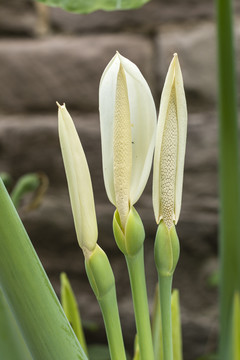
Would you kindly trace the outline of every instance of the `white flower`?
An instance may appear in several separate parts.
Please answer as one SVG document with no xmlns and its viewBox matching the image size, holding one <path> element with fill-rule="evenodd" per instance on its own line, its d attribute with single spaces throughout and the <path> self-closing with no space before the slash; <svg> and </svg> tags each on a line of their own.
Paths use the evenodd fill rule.
<svg viewBox="0 0 240 360">
<path fill-rule="evenodd" d="M 65 106 L 66 105 L 58 105 L 59 108 L 58 113 L 59 137 L 69 190 L 70 198 L 77 238 L 80 246 L 85 253 L 93 251 L 96 245 L 98 234 L 92 186 L 90 175 L 85 155 L 72 119 Z"/>
<path fill-rule="evenodd" d="M 153 171 L 153 206 L 157 224 L 162 219 L 170 229 L 174 221 L 175 225 L 179 217 L 181 206 L 183 178 L 186 141 L 187 121 L 187 110 L 182 75 L 177 55 L 175 53 L 169 68 L 166 78 L 161 98 L 156 140 Z"/>
<path fill-rule="evenodd" d="M 147 83 L 136 65 L 124 57 L 117 53 L 107 66 L 100 81 L 99 96 L 100 117 L 102 148 L 103 168 L 104 180 L 107 194 L 109 199 L 116 207 L 119 213 L 122 226 L 124 228 L 130 207 L 135 204 L 141 195 L 148 179 L 151 167 L 155 140 L 156 118 L 156 112 L 154 103 L 151 92 Z"/>
</svg>

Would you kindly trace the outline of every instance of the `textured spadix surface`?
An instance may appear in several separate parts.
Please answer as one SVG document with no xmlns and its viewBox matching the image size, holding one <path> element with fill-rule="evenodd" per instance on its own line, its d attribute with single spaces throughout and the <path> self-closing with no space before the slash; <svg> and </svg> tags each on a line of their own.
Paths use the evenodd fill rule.
<svg viewBox="0 0 240 360">
<path fill-rule="evenodd" d="M 84 250 L 92 251 L 96 245 L 98 234 L 92 186 L 89 170 L 85 155 L 75 127 L 71 117 L 66 108 L 65 105 L 59 106 L 58 115 L 59 134 L 60 142 L 69 191 L 72 210 L 73 214 L 74 222 L 78 240 L 80 247 Z"/>
<path fill-rule="evenodd" d="M 180 214 L 182 193 L 183 175 L 186 141 L 187 119 L 187 112 L 185 95 L 183 85 L 182 75 L 177 55 L 175 53 L 169 68 L 166 78 L 161 98 L 155 150 L 153 176 L 153 204 L 155 217 L 158 224 L 162 218 L 169 228 L 172 226 L 173 222 L 177 223 Z"/>
<path fill-rule="evenodd" d="M 154 102 L 150 90 L 146 81 L 136 65 L 124 57 L 117 53 L 106 67 L 101 79 L 99 93 L 100 118 L 104 182 L 109 199 L 119 210 L 123 207 L 125 209 L 123 219 L 126 218 L 126 211 L 139 199 L 146 184 L 151 168 L 155 137 L 156 119 L 156 112 Z"/>
</svg>

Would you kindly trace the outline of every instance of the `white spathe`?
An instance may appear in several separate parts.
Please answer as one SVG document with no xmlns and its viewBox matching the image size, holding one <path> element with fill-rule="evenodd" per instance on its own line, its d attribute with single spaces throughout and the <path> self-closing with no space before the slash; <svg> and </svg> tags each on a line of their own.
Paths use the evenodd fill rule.
<svg viewBox="0 0 240 360">
<path fill-rule="evenodd" d="M 119 190 L 118 172 L 117 167 L 121 167 L 122 173 L 125 172 L 126 178 L 122 185 L 121 191 L 125 194 L 120 197 L 125 203 L 127 193 L 128 208 L 135 204 L 141 195 L 144 189 L 150 173 L 155 140 L 156 120 L 156 111 L 155 106 L 151 92 L 147 83 L 137 66 L 117 52 L 105 69 L 100 82 L 99 95 L 99 103 L 101 135 L 103 167 L 103 172 L 106 191 L 109 199 L 119 210 Z M 117 155 L 118 151 L 123 155 L 121 157 Z M 124 207 L 126 213 L 126 204 Z"/>
<path fill-rule="evenodd" d="M 61 106 L 58 103 L 58 125 L 60 142 L 63 160 L 67 179 L 71 205 L 77 237 L 80 246 L 86 254 L 86 252 L 94 251 L 98 236 L 97 222 L 96 218 L 94 200 L 91 180 L 88 166 L 82 146 L 72 119 L 65 106 L 65 104 Z"/>
<path fill-rule="evenodd" d="M 182 75 L 177 54 L 174 55 L 166 77 L 160 103 L 160 109 L 158 121 L 153 171 L 153 205 L 156 222 L 159 223 L 162 218 L 169 228 L 172 226 L 173 222 L 176 224 L 179 218 L 181 207 L 183 179 L 185 151 L 186 145 L 187 121 L 187 109 L 184 89 Z"/>
</svg>

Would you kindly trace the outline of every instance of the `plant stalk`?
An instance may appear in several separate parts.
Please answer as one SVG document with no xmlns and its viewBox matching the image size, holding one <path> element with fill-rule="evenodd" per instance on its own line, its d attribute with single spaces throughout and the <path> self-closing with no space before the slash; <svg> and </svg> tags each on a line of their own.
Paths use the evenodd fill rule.
<svg viewBox="0 0 240 360">
<path fill-rule="evenodd" d="M 158 273 L 159 283 L 159 289 L 160 303 L 161 311 L 162 327 L 163 349 L 163 356 L 164 360 L 173 360 L 173 351 L 172 334 L 172 330 L 171 307 L 171 299 L 172 283 L 173 275 L 168 276 L 164 276 Z"/>
<path fill-rule="evenodd" d="M 220 230 L 220 303 L 220 360 L 226 360 L 229 356 L 229 349 L 231 342 L 230 336 L 231 332 L 231 319 L 233 299 L 235 291 L 240 290 L 240 224 L 239 220 L 240 208 L 240 172 L 238 131 L 237 114 L 237 104 L 236 73 L 234 57 L 234 44 L 232 10 L 232 0 L 216 0 L 218 41 L 218 81 L 219 133 L 219 157 L 220 179 L 220 222 L 219 226 Z"/>
<path fill-rule="evenodd" d="M 112 287 L 108 293 L 98 300 L 102 313 L 106 330 L 109 347 L 110 352 L 111 360 L 126 360 L 126 356 L 125 351 L 122 335 L 122 331 L 120 323 L 118 308 L 117 303 L 115 287 Z"/>
<path fill-rule="evenodd" d="M 125 255 L 126 260 L 130 279 L 132 293 L 136 324 L 138 339 L 140 351 L 140 356 L 141 360 L 154 360 L 153 346 L 149 314 L 148 300 L 147 295 L 145 276 L 144 264 L 143 245 L 140 249 L 135 256 Z"/>
</svg>

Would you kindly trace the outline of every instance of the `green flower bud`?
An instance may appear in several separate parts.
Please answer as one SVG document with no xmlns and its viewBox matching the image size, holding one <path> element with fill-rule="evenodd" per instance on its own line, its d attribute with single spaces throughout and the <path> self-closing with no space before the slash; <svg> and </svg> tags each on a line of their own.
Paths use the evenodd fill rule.
<svg viewBox="0 0 240 360">
<path fill-rule="evenodd" d="M 180 249 L 179 244 L 179 240 L 176 232 L 175 225 L 172 225 L 170 229 L 168 227 L 162 220 L 158 227 L 158 228 L 155 240 L 154 252 L 155 262 L 159 273 L 163 276 L 171 276 L 175 270 L 179 257 Z"/>
<path fill-rule="evenodd" d="M 103 250 L 97 245 L 96 245 L 95 249 L 91 252 L 85 254 L 85 266 L 87 274 L 90 284 L 97 299 L 99 300 L 107 294 L 115 285 L 115 281 L 112 269 L 107 256 Z"/>
<path fill-rule="evenodd" d="M 141 248 L 144 242 L 145 234 L 144 228 L 140 217 L 134 207 L 131 207 L 127 219 L 125 227 L 125 232 L 122 230 L 120 217 L 117 209 L 115 212 L 113 219 L 113 230 L 115 239 L 117 244 L 119 248 L 124 254 L 124 255 L 128 255 L 132 256 L 136 255 Z"/>
</svg>

